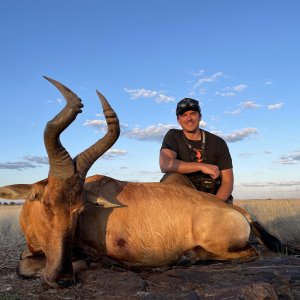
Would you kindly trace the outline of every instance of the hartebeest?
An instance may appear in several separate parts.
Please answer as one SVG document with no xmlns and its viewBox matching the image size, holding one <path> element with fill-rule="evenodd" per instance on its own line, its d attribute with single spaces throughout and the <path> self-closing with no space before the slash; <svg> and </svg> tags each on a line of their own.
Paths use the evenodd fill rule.
<svg viewBox="0 0 300 300">
<path fill-rule="evenodd" d="M 117 116 L 105 98 L 97 91 L 102 105 L 108 128 L 105 136 L 73 159 L 61 144 L 60 135 L 74 120 L 83 107 L 80 99 L 69 89 L 53 79 L 46 78 L 58 88 L 65 98 L 67 103 L 60 113 L 47 123 L 44 135 L 44 140 L 49 159 L 50 171 L 47 179 L 31 184 L 19 184 L 0 188 L 0 198 L 13 199 L 26 199 L 21 212 L 20 222 L 26 238 L 27 246 L 21 255 L 18 272 L 22 276 L 27 277 L 42 276 L 51 287 L 64 287 L 74 282 L 74 262 L 82 259 L 89 260 L 98 259 L 105 255 L 130 266 L 161 266 L 173 264 L 184 258 L 194 262 L 205 259 L 228 260 L 255 258 L 259 253 L 249 244 L 250 225 L 259 238 L 274 250 L 282 251 L 283 245 L 275 238 L 267 234 L 258 224 L 254 223 L 249 215 L 240 208 L 228 205 L 219 200 L 213 195 L 200 192 L 183 186 L 160 183 L 135 183 L 120 181 L 104 176 L 97 175 L 86 178 L 87 173 L 93 163 L 113 145 L 119 136 L 120 130 Z"/>
</svg>

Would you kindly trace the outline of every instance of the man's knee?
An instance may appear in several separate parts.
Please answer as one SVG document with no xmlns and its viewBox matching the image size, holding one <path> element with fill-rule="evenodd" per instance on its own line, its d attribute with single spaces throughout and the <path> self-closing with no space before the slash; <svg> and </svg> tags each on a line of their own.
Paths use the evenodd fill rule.
<svg viewBox="0 0 300 300">
<path fill-rule="evenodd" d="M 197 189 L 196 188 L 189 178 L 187 176 L 177 173 L 167 173 L 161 178 L 160 182 L 175 184 L 180 184 L 189 187 L 193 189 Z"/>
</svg>

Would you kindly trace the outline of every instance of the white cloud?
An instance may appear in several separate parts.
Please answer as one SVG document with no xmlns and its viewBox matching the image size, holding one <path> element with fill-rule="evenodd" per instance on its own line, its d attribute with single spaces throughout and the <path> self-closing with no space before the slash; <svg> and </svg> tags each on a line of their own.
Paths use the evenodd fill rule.
<svg viewBox="0 0 300 300">
<path fill-rule="evenodd" d="M 246 139 L 248 137 L 254 134 L 257 134 L 258 132 L 256 128 L 245 128 L 240 130 L 239 130 L 227 135 L 223 136 L 224 139 L 228 142 L 235 142 Z"/>
<path fill-rule="evenodd" d="M 9 170 L 22 170 L 32 168 L 36 168 L 41 166 L 42 165 L 47 165 L 48 163 L 48 157 L 44 156 L 32 156 L 28 155 L 23 157 L 23 160 L 11 162 L 0 162 L 0 169 Z"/>
<path fill-rule="evenodd" d="M 202 127 L 202 128 L 207 126 L 207 123 L 205 121 L 201 120 L 200 123 L 200 127 Z"/>
<path fill-rule="evenodd" d="M 236 115 L 240 114 L 242 110 L 240 109 L 235 109 L 237 110 L 229 111 L 228 110 L 224 112 L 226 113 L 224 114 L 232 115 Z"/>
<path fill-rule="evenodd" d="M 248 87 L 246 84 L 240 84 L 231 88 L 233 89 L 233 90 L 238 92 L 242 92 L 244 90 Z"/>
<path fill-rule="evenodd" d="M 251 187 L 255 188 L 262 187 L 285 187 L 298 186 L 300 185 L 300 181 L 284 181 L 280 182 L 259 182 L 243 183 L 239 184 L 244 187 Z"/>
<path fill-rule="evenodd" d="M 300 150 L 293 152 L 287 155 L 283 155 L 279 158 L 279 162 L 282 164 L 288 165 L 292 165 L 296 164 L 300 162 Z"/>
<path fill-rule="evenodd" d="M 104 159 L 110 160 L 115 158 L 117 157 L 124 156 L 125 156 L 129 153 L 125 150 L 117 149 L 109 149 L 109 150 L 105 152 L 101 158 Z"/>
<path fill-rule="evenodd" d="M 84 124 L 82 125 L 87 126 L 89 126 L 97 129 L 104 132 L 107 130 L 107 125 L 105 120 L 86 120 Z"/>
<path fill-rule="evenodd" d="M 215 94 L 224 97 L 232 97 L 236 96 L 236 92 L 241 92 L 248 87 L 246 84 L 241 84 L 234 86 L 230 87 L 230 86 L 223 88 L 222 92 L 217 91 Z"/>
<path fill-rule="evenodd" d="M 254 101 L 250 100 L 242 102 L 239 104 L 240 108 L 232 111 L 227 110 L 223 113 L 230 115 L 237 115 L 241 113 L 243 109 L 257 109 L 263 107 L 263 105 L 259 104 Z M 274 104 L 271 104 L 267 106 L 268 110 L 275 110 L 279 109 L 283 107 L 284 103 L 278 103 Z"/>
<path fill-rule="evenodd" d="M 29 155 L 22 157 L 27 161 L 28 161 L 32 163 L 39 164 L 43 164 L 48 165 L 49 161 L 48 162 L 48 157 L 46 156 L 36 156 Z"/>
<path fill-rule="evenodd" d="M 223 97 L 234 97 L 236 94 L 233 92 L 218 92 L 218 91 L 214 93 L 217 95 Z"/>
<path fill-rule="evenodd" d="M 195 88 L 205 83 L 210 83 L 215 82 L 218 78 L 222 77 L 226 77 L 225 76 L 222 72 L 217 72 L 210 76 L 204 77 L 202 77 L 203 73 L 202 71 L 199 75 L 196 73 L 192 74 L 195 76 L 200 76 L 203 78 L 198 79 L 194 85 L 193 87 Z"/>
<path fill-rule="evenodd" d="M 201 76 L 206 72 L 204 71 L 206 70 L 202 69 L 198 71 L 193 71 L 191 72 L 192 76 L 200 77 Z"/>
<path fill-rule="evenodd" d="M 143 88 L 141 89 L 132 89 L 124 88 L 125 92 L 129 93 L 131 97 L 131 99 L 146 98 L 153 97 L 157 96 L 158 92 L 156 91 L 147 90 Z"/>
<path fill-rule="evenodd" d="M 283 103 L 279 103 L 275 104 L 272 104 L 268 105 L 268 109 L 271 110 L 276 110 L 282 108 L 282 106 L 285 104 Z"/>
<path fill-rule="evenodd" d="M 104 126 L 105 124 L 106 126 L 106 121 L 104 120 L 86 120 L 84 124 L 84 126 L 100 127 Z"/>
<path fill-rule="evenodd" d="M 249 101 L 241 102 L 240 105 L 242 109 L 255 109 L 260 107 L 263 105 L 258 104 L 251 100 L 247 100 Z"/>
<path fill-rule="evenodd" d="M 146 128 L 142 129 L 137 127 L 130 130 L 125 131 L 122 135 L 129 138 L 133 139 L 142 140 L 157 141 L 161 142 L 163 138 L 169 129 L 176 128 L 178 128 L 178 125 L 170 124 L 159 124 L 157 125 L 151 125 Z"/>
<path fill-rule="evenodd" d="M 21 170 L 31 168 L 35 168 L 37 167 L 33 164 L 26 161 L 17 161 L 13 162 L 0 162 L 0 169 L 7 170 Z"/>
<path fill-rule="evenodd" d="M 173 102 L 175 101 L 174 97 L 166 95 L 163 91 L 154 91 L 143 89 L 145 88 L 139 89 L 132 89 L 124 88 L 125 92 L 130 94 L 131 99 L 148 98 L 154 98 L 157 104 L 158 103 L 166 103 Z"/>
<path fill-rule="evenodd" d="M 63 105 L 64 101 L 63 99 L 59 98 L 57 98 L 56 101 L 59 105 Z"/>
<path fill-rule="evenodd" d="M 158 94 L 158 95 L 155 99 L 156 103 L 166 103 L 173 102 L 175 101 L 174 97 L 168 96 L 164 94 Z"/>
<path fill-rule="evenodd" d="M 100 131 L 105 132 L 107 131 L 107 125 L 105 120 L 93 119 L 95 120 L 86 120 L 83 126 L 89 126 L 95 128 Z M 122 128 L 126 128 L 129 126 L 126 124 L 120 124 L 120 127 Z"/>
</svg>

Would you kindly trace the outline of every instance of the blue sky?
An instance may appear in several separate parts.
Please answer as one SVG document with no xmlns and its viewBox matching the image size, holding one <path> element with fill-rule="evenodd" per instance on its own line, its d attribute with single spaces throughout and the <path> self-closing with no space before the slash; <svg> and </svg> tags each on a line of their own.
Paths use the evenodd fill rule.
<svg viewBox="0 0 300 300">
<path fill-rule="evenodd" d="M 102 91 L 116 111 L 121 122 L 122 135 L 113 148 L 95 163 L 88 175 L 103 174 L 122 180 L 137 181 L 158 181 L 161 177 L 158 160 L 161 141 L 167 130 L 178 126 L 175 114 L 176 101 L 188 96 L 198 99 L 201 103 L 203 119 L 202 128 L 222 136 L 227 142 L 233 158 L 235 178 L 234 197 L 239 198 L 267 198 L 300 197 L 300 180 L 299 169 L 300 155 L 299 120 L 300 20 L 300 1 L 252 1 L 150 0 L 70 1 L 13 0 L 0 2 L 1 61 L 0 176 L 0 186 L 16 183 L 31 183 L 47 177 L 48 169 L 46 152 L 43 143 L 43 132 L 46 122 L 63 108 L 64 100 L 60 93 L 41 76 L 46 75 L 59 81 L 71 88 L 84 102 L 84 111 L 61 136 L 62 143 L 73 157 L 88 147 L 104 134 L 103 116 L 95 90 Z"/>
</svg>

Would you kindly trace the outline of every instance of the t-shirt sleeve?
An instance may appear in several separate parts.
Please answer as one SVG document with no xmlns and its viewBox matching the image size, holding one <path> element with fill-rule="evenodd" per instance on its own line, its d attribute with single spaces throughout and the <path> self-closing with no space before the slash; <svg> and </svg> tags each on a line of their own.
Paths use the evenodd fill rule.
<svg viewBox="0 0 300 300">
<path fill-rule="evenodd" d="M 175 136 L 175 131 L 171 129 L 166 133 L 166 134 L 164 138 L 162 143 L 161 150 L 164 149 L 168 149 L 173 151 L 177 153 L 178 151 L 178 145 L 177 140 Z"/>
<path fill-rule="evenodd" d="M 224 170 L 233 168 L 232 160 L 229 149 L 225 141 L 223 140 L 222 139 L 219 143 L 219 150 L 217 156 L 218 166 L 220 170 Z"/>
</svg>

